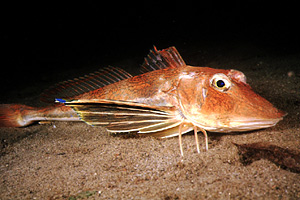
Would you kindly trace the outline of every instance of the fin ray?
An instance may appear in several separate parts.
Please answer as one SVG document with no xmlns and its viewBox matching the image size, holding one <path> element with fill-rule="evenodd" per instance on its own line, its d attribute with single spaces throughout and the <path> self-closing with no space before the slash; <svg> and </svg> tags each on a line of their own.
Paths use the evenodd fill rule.
<svg viewBox="0 0 300 200">
<path fill-rule="evenodd" d="M 141 67 L 141 72 L 144 73 L 157 70 L 166 68 L 170 67 L 174 68 L 181 67 L 186 65 L 184 61 L 177 50 L 174 46 L 169 48 L 158 51 L 155 46 L 154 46 L 153 50 L 150 50 L 150 52 L 147 57 L 145 57 L 143 65 Z"/>
<path fill-rule="evenodd" d="M 165 130 L 170 129 L 176 126 L 180 126 L 178 125 L 182 122 L 178 120 L 174 120 L 170 119 L 172 120 L 163 121 L 162 123 L 159 123 L 149 127 L 147 127 L 140 129 L 138 133 L 151 133 Z"/>
<path fill-rule="evenodd" d="M 109 66 L 100 70 L 85 76 L 66 81 L 61 82 L 46 90 L 41 94 L 41 100 L 48 103 L 50 102 L 54 102 L 55 98 L 66 99 L 71 99 L 81 94 L 94 90 L 98 89 L 107 85 L 127 79 L 133 76 L 128 73 L 120 68 Z"/>
<path fill-rule="evenodd" d="M 181 123 L 181 120 L 177 118 L 176 112 L 174 111 L 174 107 L 152 106 L 147 105 L 133 102 L 112 100 L 78 100 L 68 101 L 57 99 L 57 101 L 64 103 L 68 106 L 71 106 L 78 114 L 82 120 L 91 125 L 96 126 L 104 126 L 111 132 L 124 132 L 141 131 L 141 133 L 148 133 L 162 130 L 167 128 L 171 128 Z"/>
</svg>

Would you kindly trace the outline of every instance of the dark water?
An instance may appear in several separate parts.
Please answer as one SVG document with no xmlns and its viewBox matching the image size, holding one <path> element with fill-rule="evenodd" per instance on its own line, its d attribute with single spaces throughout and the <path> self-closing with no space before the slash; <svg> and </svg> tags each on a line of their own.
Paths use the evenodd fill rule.
<svg viewBox="0 0 300 200">
<path fill-rule="evenodd" d="M 119 61 L 128 59 L 135 60 L 128 69 L 131 73 L 136 73 L 139 65 L 143 63 L 143 58 L 154 44 L 160 49 L 175 45 L 182 54 L 193 51 L 201 56 L 207 47 L 215 49 L 217 54 L 219 48 L 223 43 L 232 44 L 245 42 L 263 46 L 279 54 L 284 54 L 298 51 L 298 32 L 296 7 L 287 3 L 279 4 L 263 4 L 259 1 L 246 2 L 241 3 L 237 1 L 232 3 L 207 2 L 183 3 L 160 3 L 148 2 L 144 4 L 108 2 L 104 5 L 100 3 L 71 3 L 49 4 L 45 3 L 37 4 L 29 3 L 7 4 L 3 6 L 1 30 L 1 40 L 2 54 L 1 65 L 3 70 L 0 82 L 2 94 L 1 101 L 5 101 L 10 98 L 18 99 L 38 93 L 54 83 L 88 73 L 111 64 L 118 64 Z"/>
</svg>

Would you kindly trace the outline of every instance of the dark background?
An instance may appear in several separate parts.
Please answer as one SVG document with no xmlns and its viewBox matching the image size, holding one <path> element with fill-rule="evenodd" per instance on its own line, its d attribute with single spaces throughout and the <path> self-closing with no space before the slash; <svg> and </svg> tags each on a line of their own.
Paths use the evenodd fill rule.
<svg viewBox="0 0 300 200">
<path fill-rule="evenodd" d="M 84 71 L 87 73 L 125 59 L 133 58 L 142 65 L 143 58 L 154 45 L 161 49 L 173 45 L 184 52 L 190 49 L 200 49 L 208 46 L 213 47 L 223 43 L 249 42 L 263 46 L 270 49 L 278 54 L 285 54 L 299 51 L 299 6 L 285 1 L 268 3 L 260 1 L 239 1 L 233 2 L 221 1 L 193 1 L 193 3 L 177 1 L 166 3 L 151 1 L 142 3 L 133 1 L 132 3 L 115 1 L 98 3 L 51 2 L 36 3 L 20 2 L 2 4 L 1 11 L 0 37 L 1 41 L 1 81 L 2 99 L 9 98 L 9 95 L 18 95 L 11 92 L 31 88 L 42 91 L 47 86 L 59 81 L 77 76 L 78 72 Z M 37 84 L 42 86 L 37 89 Z"/>
</svg>

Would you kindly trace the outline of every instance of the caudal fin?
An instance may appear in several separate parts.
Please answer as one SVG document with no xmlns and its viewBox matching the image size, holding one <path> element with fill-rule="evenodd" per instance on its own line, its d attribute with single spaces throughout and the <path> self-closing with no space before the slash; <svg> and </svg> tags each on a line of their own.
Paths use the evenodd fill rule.
<svg viewBox="0 0 300 200">
<path fill-rule="evenodd" d="M 26 113 L 29 113 L 27 112 L 31 110 L 34 108 L 25 105 L 13 104 L 0 104 L 0 127 L 21 127 L 26 126 L 32 123 L 32 121 L 30 120 L 26 120 Z"/>
</svg>

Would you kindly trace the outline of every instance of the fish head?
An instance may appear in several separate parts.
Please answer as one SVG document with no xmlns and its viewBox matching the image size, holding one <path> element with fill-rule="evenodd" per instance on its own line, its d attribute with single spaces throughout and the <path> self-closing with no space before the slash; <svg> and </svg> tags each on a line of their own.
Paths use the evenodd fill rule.
<svg viewBox="0 0 300 200">
<path fill-rule="evenodd" d="M 273 106 L 270 102 L 253 91 L 249 84 L 246 81 L 246 77 L 242 72 L 235 70 L 224 70 L 208 68 L 198 69 L 195 67 L 190 67 L 187 71 L 183 72 L 179 82 L 178 90 L 178 98 L 182 113 L 187 120 L 188 121 L 197 126 L 210 131 L 224 132 L 248 131 L 270 127 L 276 125 L 287 114 Z"/>
</svg>

